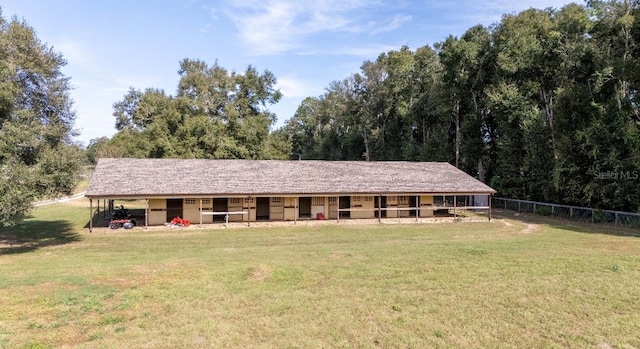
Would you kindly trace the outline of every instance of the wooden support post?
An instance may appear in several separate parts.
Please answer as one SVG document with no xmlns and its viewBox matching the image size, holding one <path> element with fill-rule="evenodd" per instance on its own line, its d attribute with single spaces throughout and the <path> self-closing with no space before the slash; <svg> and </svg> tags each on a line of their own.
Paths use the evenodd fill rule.
<svg viewBox="0 0 640 349">
<path fill-rule="evenodd" d="M 251 197 L 249 194 L 248 201 L 248 215 L 247 219 L 248 223 L 248 227 L 250 227 L 251 211 Z"/>
<path fill-rule="evenodd" d="M 456 210 L 457 206 L 457 196 L 454 195 L 454 221 L 456 220 L 457 216 Z"/>
<path fill-rule="evenodd" d="M 378 222 L 381 223 L 381 211 L 382 213 L 381 206 L 381 195 L 379 195 L 378 198 Z"/>
<path fill-rule="evenodd" d="M 416 222 L 418 222 L 419 212 L 419 196 L 416 196 L 416 204 L 415 208 L 416 208 L 415 214 Z"/>
<path fill-rule="evenodd" d="M 199 224 L 202 229 L 203 220 L 202 215 L 203 208 L 202 205 L 202 198 L 200 199 L 199 216 Z"/>
<path fill-rule="evenodd" d="M 294 225 L 297 224 L 297 218 L 299 210 L 298 205 L 298 197 L 294 197 Z"/>
<path fill-rule="evenodd" d="M 93 228 L 92 224 L 93 218 L 93 207 L 92 200 L 90 197 L 90 207 L 89 224 L 89 232 L 92 233 L 92 228 Z"/>
<path fill-rule="evenodd" d="M 145 230 L 148 228 L 149 220 L 149 198 L 145 199 Z"/>
<path fill-rule="evenodd" d="M 533 213 L 535 216 L 536 212 L 536 204 L 534 201 L 533 206 Z"/>
<path fill-rule="evenodd" d="M 489 210 L 488 211 L 488 219 L 490 222 L 491 218 L 492 208 L 492 204 L 491 199 L 492 201 L 492 195 L 488 195 Z"/>
<path fill-rule="evenodd" d="M 340 196 L 338 196 L 336 197 L 336 201 L 337 207 L 336 205 L 337 215 L 337 222 L 339 222 L 340 218 Z"/>
<path fill-rule="evenodd" d="M 615 212 L 614 215 L 615 222 L 614 225 L 617 226 L 618 224 L 618 212 Z"/>
<path fill-rule="evenodd" d="M 570 219 L 572 219 L 573 213 L 573 209 L 574 208 L 570 207 Z"/>
</svg>

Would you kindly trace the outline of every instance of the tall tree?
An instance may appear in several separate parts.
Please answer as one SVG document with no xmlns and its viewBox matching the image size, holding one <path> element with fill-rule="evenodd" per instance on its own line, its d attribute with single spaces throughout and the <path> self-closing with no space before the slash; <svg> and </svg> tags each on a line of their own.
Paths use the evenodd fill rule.
<svg viewBox="0 0 640 349">
<path fill-rule="evenodd" d="M 37 38 L 35 30 L 25 22 L 14 19 L 8 21 L 3 18 L 0 11 L 0 194 L 0 224 L 12 224 L 29 210 L 34 199 L 70 193 L 74 189 L 81 164 L 81 151 L 71 140 L 75 115 L 72 109 L 72 102 L 69 96 L 69 79 L 62 74 L 61 69 L 66 63 L 60 54 Z"/>
<path fill-rule="evenodd" d="M 143 92 L 132 88 L 121 101 L 114 104 L 114 115 L 118 132 L 109 143 L 119 149 L 124 156 L 141 157 L 226 158 L 249 158 L 254 159 L 287 157 L 289 149 L 285 139 L 280 135 L 271 135 L 270 130 L 276 119 L 274 114 L 269 111 L 268 106 L 279 101 L 281 94 L 275 87 L 276 78 L 270 71 L 260 73 L 250 65 L 244 73 L 229 72 L 215 63 L 212 67 L 202 61 L 186 59 L 180 63 L 180 79 L 175 97 L 166 95 L 162 90 L 150 88 Z"/>
</svg>

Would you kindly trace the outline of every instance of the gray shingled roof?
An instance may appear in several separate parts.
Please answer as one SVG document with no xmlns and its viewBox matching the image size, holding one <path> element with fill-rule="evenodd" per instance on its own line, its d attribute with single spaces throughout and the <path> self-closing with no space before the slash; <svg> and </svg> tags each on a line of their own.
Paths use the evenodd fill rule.
<svg viewBox="0 0 640 349">
<path fill-rule="evenodd" d="M 434 193 L 485 194 L 496 193 L 493 189 L 448 163 L 434 162 L 414 162 L 314 161 L 241 160 L 159 159 L 103 158 L 99 160 L 86 193 L 87 198 L 157 197 L 170 196 L 222 196 L 279 194 L 283 195 L 306 194 L 353 194 Z"/>
</svg>

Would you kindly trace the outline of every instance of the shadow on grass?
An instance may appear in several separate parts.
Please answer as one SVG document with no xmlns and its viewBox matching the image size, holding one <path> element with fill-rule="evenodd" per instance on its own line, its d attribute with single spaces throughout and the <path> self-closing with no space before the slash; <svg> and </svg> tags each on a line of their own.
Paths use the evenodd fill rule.
<svg viewBox="0 0 640 349">
<path fill-rule="evenodd" d="M 34 220 L 28 218 L 18 223 L 12 227 L 0 227 L 0 255 L 5 254 L 9 254 L 24 253 L 33 251 L 43 247 L 66 244 L 82 240 L 80 235 L 75 232 L 71 222 L 60 220 L 50 221 Z"/>
<path fill-rule="evenodd" d="M 492 212 L 492 218 L 517 220 L 526 223 L 530 223 L 546 225 L 556 229 L 562 229 L 580 233 L 613 235 L 618 236 L 623 236 L 640 237 L 640 229 L 631 227 L 618 226 L 607 223 L 593 223 L 586 221 L 576 220 L 572 220 L 564 218 L 535 215 L 528 213 L 520 213 L 513 211 L 498 209 L 494 209 Z"/>
</svg>

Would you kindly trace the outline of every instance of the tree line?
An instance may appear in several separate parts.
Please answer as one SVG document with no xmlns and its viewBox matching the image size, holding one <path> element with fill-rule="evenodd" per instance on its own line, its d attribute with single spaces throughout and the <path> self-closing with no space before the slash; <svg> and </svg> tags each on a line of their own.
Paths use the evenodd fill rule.
<svg viewBox="0 0 640 349">
<path fill-rule="evenodd" d="M 504 15 L 501 21 L 490 27 L 473 26 L 460 37 L 449 36 L 444 41 L 412 51 L 407 47 L 381 54 L 376 60 L 365 62 L 358 73 L 330 84 L 322 96 L 306 98 L 282 129 L 292 142 L 292 159 L 447 161 L 492 186 L 501 196 L 619 210 L 640 211 L 640 98 L 638 91 L 640 80 L 640 21 L 638 1 L 610 1 L 588 1 L 586 5 L 569 4 L 560 9 L 531 9 L 515 14 Z"/>
<path fill-rule="evenodd" d="M 118 132 L 112 139 L 103 138 L 92 141 L 87 151 L 91 159 L 104 156 L 212 158 L 447 161 L 496 189 L 502 196 L 601 208 L 640 211 L 640 112 L 638 105 L 640 19 L 637 0 L 613 0 L 609 1 L 589 1 L 584 5 L 570 4 L 558 9 L 531 9 L 515 14 L 504 15 L 501 21 L 490 27 L 473 26 L 460 37 L 449 36 L 441 42 L 412 50 L 407 47 L 381 54 L 376 60 L 364 62 L 359 72 L 329 85 L 323 95 L 305 99 L 291 118 L 280 128 L 273 130 L 275 117 L 267 107 L 280 99 L 275 77 L 269 70 L 259 74 L 251 65 L 244 73 L 230 72 L 216 64 L 209 66 L 203 61 L 185 59 L 180 65 L 180 78 L 175 98 L 157 89 L 131 90 L 122 101 L 113 104 Z"/>
</svg>

